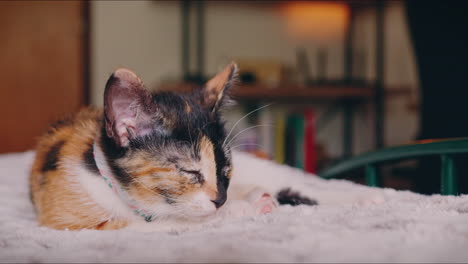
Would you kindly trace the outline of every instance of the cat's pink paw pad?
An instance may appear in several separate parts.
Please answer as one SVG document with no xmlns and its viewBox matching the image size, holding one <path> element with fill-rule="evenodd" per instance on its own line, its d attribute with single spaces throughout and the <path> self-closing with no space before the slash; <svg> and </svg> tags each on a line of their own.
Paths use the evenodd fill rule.
<svg viewBox="0 0 468 264">
<path fill-rule="evenodd" d="M 261 195 L 260 199 L 254 202 L 254 206 L 259 214 L 267 214 L 272 212 L 276 206 L 277 206 L 275 201 L 274 198 L 272 198 L 270 194 L 265 193 Z"/>
</svg>

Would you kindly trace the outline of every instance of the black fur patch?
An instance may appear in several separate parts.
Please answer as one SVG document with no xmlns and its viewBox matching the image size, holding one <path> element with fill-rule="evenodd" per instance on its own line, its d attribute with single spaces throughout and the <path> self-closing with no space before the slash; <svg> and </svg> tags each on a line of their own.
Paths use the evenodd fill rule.
<svg viewBox="0 0 468 264">
<path fill-rule="evenodd" d="M 218 191 L 216 201 L 218 207 L 224 204 L 227 199 L 227 192 L 229 185 L 230 181 L 225 172 L 226 172 L 225 167 L 231 167 L 230 158 L 228 157 L 229 153 L 226 153 L 223 148 L 223 144 L 226 137 L 226 132 L 224 128 L 224 123 L 220 120 L 218 116 L 213 117 L 213 121 L 205 126 L 205 132 L 208 137 L 212 143 L 214 147 L 214 152 L 216 165 L 217 183 L 217 189 Z"/>
<path fill-rule="evenodd" d="M 229 179 L 226 174 L 225 176 L 224 173 L 224 168 L 227 166 L 231 166 L 228 164 L 228 160 L 226 156 L 226 155 L 219 144 L 216 144 L 214 148 L 215 160 L 216 164 L 217 184 L 217 191 L 216 203 L 218 207 L 222 205 L 226 202 L 227 198 L 227 191 L 229 184 Z"/>
<path fill-rule="evenodd" d="M 94 148 L 93 144 L 90 144 L 87 151 L 85 153 L 84 151 L 83 157 L 86 168 L 92 172 L 96 174 L 99 174 L 99 170 L 97 167 L 94 157 Z"/>
<path fill-rule="evenodd" d="M 288 204 L 294 206 L 300 205 L 302 204 L 314 206 L 312 205 L 318 205 L 318 202 L 309 198 L 302 196 L 297 192 L 292 191 L 290 188 L 288 188 L 281 190 L 276 196 L 276 197 L 278 201 L 281 205 Z"/>
<path fill-rule="evenodd" d="M 163 145 L 178 144 L 193 144 L 194 147 L 199 147 L 199 140 L 206 136 L 210 140 L 214 147 L 214 151 L 216 166 L 218 196 L 216 200 L 219 200 L 222 205 L 226 199 L 226 193 L 229 183 L 229 178 L 224 174 L 225 168 L 231 166 L 229 154 L 225 152 L 222 145 L 226 136 L 223 122 L 217 112 L 213 112 L 209 109 L 204 108 L 195 101 L 194 96 L 182 95 L 169 92 L 161 92 L 153 95 L 153 102 L 157 107 L 159 115 L 164 116 L 164 122 L 154 123 L 155 130 L 150 134 L 144 137 L 138 138 L 130 141 L 130 148 L 141 149 L 155 149 L 159 151 L 164 151 Z M 177 157 L 168 157 L 168 162 L 177 163 Z M 199 160 L 199 151 L 195 151 L 193 159 Z M 186 105 L 190 105 L 191 111 L 185 111 Z M 160 155 L 158 152 L 154 155 Z M 159 132 L 164 131 L 164 133 Z"/>
<path fill-rule="evenodd" d="M 65 142 L 65 141 L 61 140 L 63 141 L 59 141 L 52 146 L 49 150 L 45 156 L 44 164 L 42 168 L 42 172 L 46 172 L 51 170 L 55 170 L 57 167 L 58 156 L 61 149 Z"/>
<path fill-rule="evenodd" d="M 174 198 L 170 196 L 167 192 L 159 190 L 159 192 L 164 198 L 166 203 L 171 204 L 175 204 L 176 202 Z"/>
<path fill-rule="evenodd" d="M 177 164 L 178 159 L 177 155 L 167 154 L 167 146 L 173 146 L 181 151 L 190 150 L 196 150 L 199 146 L 200 141 L 203 137 L 207 137 L 212 143 L 214 147 L 214 152 L 217 171 L 217 188 L 218 196 L 216 199 L 221 204 L 225 202 L 227 189 L 229 184 L 229 178 L 225 175 L 226 167 L 230 167 L 230 153 L 224 151 L 222 145 L 226 136 L 223 123 L 218 112 L 202 107 L 196 100 L 195 95 L 179 94 L 168 92 L 160 92 L 152 95 L 151 105 L 146 107 L 155 112 L 145 112 L 151 116 L 152 123 L 147 125 L 152 131 L 145 136 L 130 138 L 129 147 L 119 147 L 114 138 L 108 137 L 104 124 L 101 134 L 102 133 L 101 144 L 109 165 L 118 179 L 124 186 L 130 183 L 132 179 L 124 170 L 116 164 L 116 161 L 134 150 L 140 150 L 145 151 L 154 155 L 167 155 L 167 161 L 173 163 Z M 189 151 L 194 160 L 200 160 L 199 151 Z M 186 111 L 186 106 L 190 106 L 190 111 Z"/>
<path fill-rule="evenodd" d="M 116 164 L 116 161 L 121 158 L 125 155 L 127 150 L 117 145 L 112 138 L 109 138 L 106 133 L 105 125 L 103 124 L 101 134 L 101 145 L 104 155 L 109 166 L 113 173 L 123 186 L 127 186 L 131 183 L 132 179 L 130 175 L 122 168 Z"/>
</svg>

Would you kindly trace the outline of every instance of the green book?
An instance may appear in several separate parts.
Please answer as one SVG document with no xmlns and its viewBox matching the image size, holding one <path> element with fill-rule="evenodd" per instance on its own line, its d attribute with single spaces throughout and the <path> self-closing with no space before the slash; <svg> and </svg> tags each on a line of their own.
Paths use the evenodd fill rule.
<svg viewBox="0 0 468 264">
<path fill-rule="evenodd" d="M 285 139 L 286 143 L 285 149 L 285 160 L 288 165 L 303 169 L 304 167 L 304 118 L 302 114 L 293 113 L 287 116 L 286 127 Z"/>
<path fill-rule="evenodd" d="M 294 130 L 295 142 L 295 167 L 302 169 L 304 168 L 304 131 L 305 127 L 304 116 L 301 114 L 296 114 L 294 120 L 293 125 L 295 126 Z"/>
</svg>

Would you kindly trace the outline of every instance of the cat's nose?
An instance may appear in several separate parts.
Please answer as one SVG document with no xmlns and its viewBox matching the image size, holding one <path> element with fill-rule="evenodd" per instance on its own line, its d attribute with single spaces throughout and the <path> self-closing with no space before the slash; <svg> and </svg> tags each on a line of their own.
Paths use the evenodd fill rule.
<svg viewBox="0 0 468 264">
<path fill-rule="evenodd" d="M 222 197 L 218 197 L 214 200 L 211 200 L 211 202 L 213 202 L 217 210 L 219 208 L 226 202 L 227 196 L 220 196 Z"/>
</svg>

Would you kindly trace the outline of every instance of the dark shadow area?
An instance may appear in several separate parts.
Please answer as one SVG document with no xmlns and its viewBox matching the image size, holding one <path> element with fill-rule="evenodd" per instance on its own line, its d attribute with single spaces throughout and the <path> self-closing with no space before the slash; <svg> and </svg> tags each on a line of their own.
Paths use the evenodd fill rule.
<svg viewBox="0 0 468 264">
<path fill-rule="evenodd" d="M 408 24 L 413 43 L 418 70 L 421 90 L 420 123 L 420 131 L 417 139 L 430 139 L 468 137 L 468 109 L 467 105 L 468 95 L 468 69 L 467 65 L 468 55 L 468 36 L 466 32 L 468 25 L 468 18 L 466 14 L 468 3 L 464 1 L 448 0 L 450 1 L 431 0 L 427 1 L 406 1 Z M 440 192 L 440 161 L 438 157 L 422 158 L 416 173 L 411 173 L 415 175 L 414 182 L 416 191 L 427 194 Z M 468 171 L 467 155 L 458 157 L 459 181 L 460 192 L 468 193 L 468 183 L 466 175 Z"/>
</svg>

